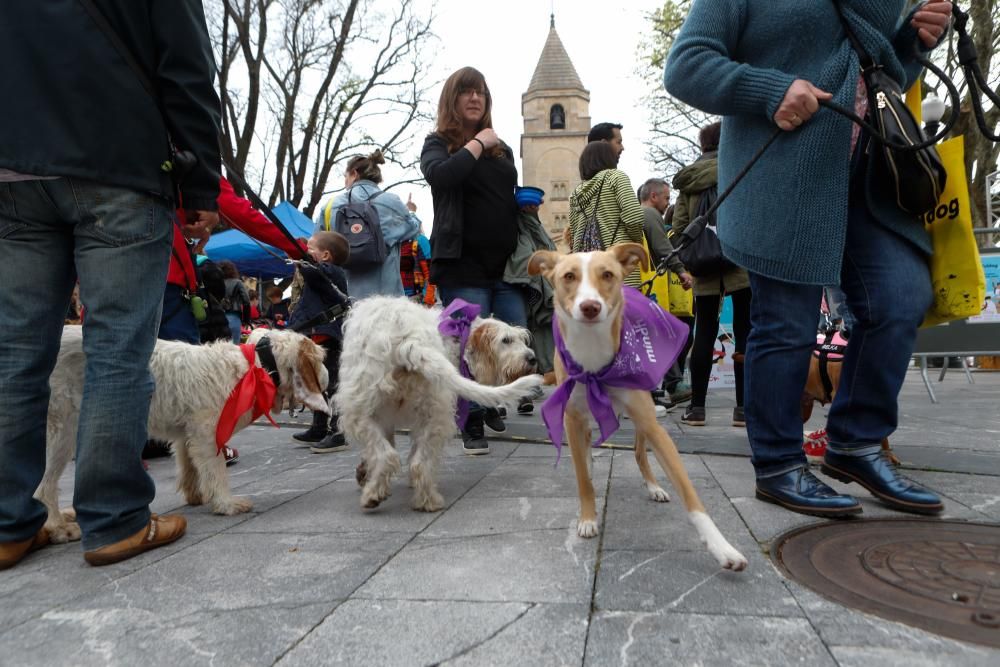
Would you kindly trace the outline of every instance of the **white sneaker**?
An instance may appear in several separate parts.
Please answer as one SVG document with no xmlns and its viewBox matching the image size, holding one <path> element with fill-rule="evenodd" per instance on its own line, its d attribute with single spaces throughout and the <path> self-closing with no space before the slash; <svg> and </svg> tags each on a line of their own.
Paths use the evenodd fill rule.
<svg viewBox="0 0 1000 667">
<path fill-rule="evenodd" d="M 667 409 L 663 405 L 654 404 L 655 414 L 657 418 L 665 417 L 667 413 Z M 621 418 L 630 419 L 628 413 L 623 412 L 619 417 Z"/>
</svg>

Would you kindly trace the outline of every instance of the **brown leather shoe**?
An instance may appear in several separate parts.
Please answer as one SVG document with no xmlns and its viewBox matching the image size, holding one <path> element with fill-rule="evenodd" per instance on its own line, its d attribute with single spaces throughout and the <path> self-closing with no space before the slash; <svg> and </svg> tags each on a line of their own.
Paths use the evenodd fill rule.
<svg viewBox="0 0 1000 667">
<path fill-rule="evenodd" d="M 150 550 L 172 543 L 184 535 L 186 530 L 186 520 L 183 516 L 173 515 L 160 516 L 153 513 L 148 525 L 133 535 L 118 542 L 84 553 L 84 558 L 90 565 L 97 566 L 108 565 L 128 559 Z"/>
<path fill-rule="evenodd" d="M 19 542 L 0 543 L 0 570 L 4 570 L 14 566 L 19 562 L 28 554 L 49 544 L 50 540 L 48 530 L 43 527 L 36 534 L 33 538 Z"/>
</svg>

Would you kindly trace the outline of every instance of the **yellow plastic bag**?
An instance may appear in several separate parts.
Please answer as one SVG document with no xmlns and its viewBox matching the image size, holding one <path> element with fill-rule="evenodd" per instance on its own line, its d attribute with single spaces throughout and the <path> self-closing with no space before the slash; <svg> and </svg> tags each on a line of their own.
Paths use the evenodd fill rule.
<svg viewBox="0 0 1000 667">
<path fill-rule="evenodd" d="M 959 136 L 938 144 L 938 152 L 948 174 L 946 187 L 935 210 L 926 214 L 924 221 L 931 235 L 933 252 L 929 262 L 934 294 L 934 301 L 921 326 L 926 327 L 979 314 L 985 295 L 985 278 L 977 244 L 973 233 L 967 179 L 965 170 L 963 137 Z"/>
<path fill-rule="evenodd" d="M 683 288 L 679 275 L 670 271 L 667 275 L 669 278 L 669 312 L 678 317 L 691 317 L 693 314 L 694 299 L 693 290 Z"/>
<path fill-rule="evenodd" d="M 668 310 L 670 306 L 670 298 L 668 281 L 667 277 L 670 273 L 656 277 L 653 283 L 653 287 L 649 297 L 660 305 L 664 310 Z M 652 259 L 650 259 L 650 270 L 645 270 L 640 267 L 640 277 L 643 282 L 647 281 L 655 275 L 655 267 L 652 266 Z M 643 245 L 648 257 L 652 258 L 645 236 L 643 236 Z"/>
</svg>

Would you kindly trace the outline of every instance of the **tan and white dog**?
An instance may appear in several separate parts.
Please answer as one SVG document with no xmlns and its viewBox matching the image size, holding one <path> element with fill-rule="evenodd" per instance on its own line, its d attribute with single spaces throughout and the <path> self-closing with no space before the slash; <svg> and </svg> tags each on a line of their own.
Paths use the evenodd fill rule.
<svg viewBox="0 0 1000 667">
<path fill-rule="evenodd" d="M 217 453 L 215 437 L 220 414 L 228 398 L 247 371 L 249 365 L 239 347 L 229 342 L 219 342 L 202 345 L 158 340 L 149 363 L 155 382 L 148 423 L 149 437 L 171 443 L 178 470 L 177 486 L 190 506 L 209 502 L 214 513 L 230 515 L 246 512 L 253 507 L 250 499 L 232 496 L 224 457 Z M 51 389 L 47 427 L 46 467 L 43 479 L 35 494 L 48 508 L 47 525 L 53 543 L 79 539 L 80 531 L 72 512 L 61 513 L 58 507 L 58 481 L 74 453 L 83 383 L 85 360 L 81 326 L 68 326 L 64 328 L 56 366 L 50 378 Z M 248 342 L 255 344 L 267 335 L 280 381 L 272 409 L 275 414 L 285 407 L 303 404 L 314 410 L 329 412 L 329 406 L 322 393 L 328 382 L 328 374 L 323 365 L 324 351 L 309 339 L 295 332 L 257 329 Z M 233 433 L 237 432 L 251 423 L 252 414 L 248 411 L 237 419 Z"/>
<path fill-rule="evenodd" d="M 606 251 L 569 254 L 547 251 L 535 252 L 527 268 L 531 275 L 543 274 L 555 289 L 554 303 L 561 334 L 569 354 L 585 371 L 597 372 L 609 365 L 618 353 L 624 308 L 623 279 L 640 264 L 647 266 L 648 258 L 641 244 L 627 243 L 614 246 Z M 635 424 L 635 456 L 651 499 L 664 503 L 670 499 L 656 481 L 646 456 L 647 442 L 684 502 L 690 520 L 710 552 L 724 569 L 742 571 L 747 565 L 747 559 L 728 543 L 706 512 L 684 468 L 675 444 L 656 419 L 655 408 L 649 391 L 609 387 L 609 393 L 616 412 L 625 411 Z M 583 385 L 577 385 L 569 399 L 564 420 L 578 486 L 580 509 L 577 531 L 581 537 L 595 537 L 598 532 L 595 495 L 591 478 L 591 417 Z M 559 354 L 555 354 L 555 373 L 560 384 L 566 379 L 567 373 Z"/>
</svg>

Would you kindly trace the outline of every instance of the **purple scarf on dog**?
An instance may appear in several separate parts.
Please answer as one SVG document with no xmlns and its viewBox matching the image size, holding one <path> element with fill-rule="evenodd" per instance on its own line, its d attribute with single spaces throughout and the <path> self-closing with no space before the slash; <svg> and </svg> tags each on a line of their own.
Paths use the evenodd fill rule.
<svg viewBox="0 0 1000 667">
<path fill-rule="evenodd" d="M 472 380 L 471 373 L 464 356 L 473 321 L 480 315 L 481 309 L 480 305 L 471 304 L 461 299 L 454 299 L 439 315 L 438 331 L 444 336 L 455 337 L 459 339 L 459 369 L 462 376 Z M 456 424 L 459 429 L 463 429 L 470 409 L 470 401 L 459 398 L 456 415 Z"/>
<path fill-rule="evenodd" d="M 558 450 L 557 461 L 561 455 L 564 413 L 576 383 L 585 384 L 588 407 L 599 425 L 600 436 L 593 446 L 599 446 L 618 430 L 620 425 L 608 391 L 609 386 L 650 391 L 659 385 L 666 372 L 676 360 L 688 337 L 688 327 L 631 286 L 623 286 L 624 309 L 618 353 L 609 365 L 597 372 L 586 372 L 571 356 L 563 340 L 558 324 L 558 318 L 553 318 L 553 333 L 556 347 L 567 373 L 567 378 L 543 404 L 541 411 L 550 439 Z"/>
</svg>

